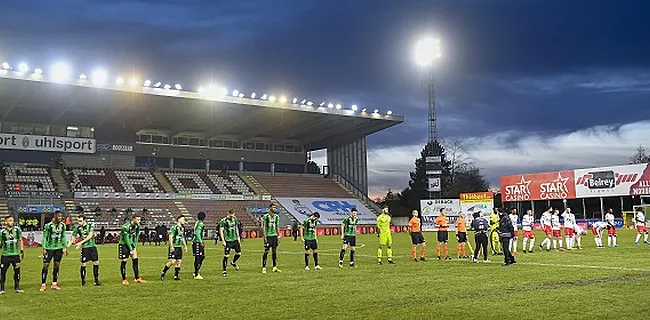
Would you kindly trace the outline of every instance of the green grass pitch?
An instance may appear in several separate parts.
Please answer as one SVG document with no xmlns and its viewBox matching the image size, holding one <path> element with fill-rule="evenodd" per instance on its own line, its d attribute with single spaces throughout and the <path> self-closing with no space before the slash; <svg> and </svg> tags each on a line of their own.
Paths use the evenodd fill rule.
<svg viewBox="0 0 650 320">
<path fill-rule="evenodd" d="M 8 272 L 7 293 L 0 297 L 0 319 L 169 319 L 495 319 L 647 319 L 650 312 L 647 296 L 650 291 L 650 245 L 633 246 L 634 230 L 620 230 L 618 248 L 596 249 L 591 234 L 582 238 L 585 249 L 561 253 L 539 252 L 517 255 L 518 265 L 502 268 L 502 257 L 490 257 L 492 264 L 474 264 L 467 261 L 435 261 L 435 233 L 427 233 L 429 262 L 413 263 L 410 258 L 410 242 L 407 234 L 393 234 L 396 265 L 376 265 L 377 237 L 370 235 L 358 236 L 357 267 L 353 270 L 346 266 L 341 270 L 337 266 L 341 240 L 337 237 L 323 237 L 319 239 L 321 271 L 305 271 L 301 244 L 288 238 L 280 240 L 279 266 L 283 273 L 261 274 L 262 239 L 244 239 L 239 271 L 229 270 L 229 278 L 221 277 L 222 246 L 209 241 L 206 245 L 206 259 L 202 269 L 203 281 L 192 280 L 193 258 L 186 252 L 180 282 L 171 281 L 173 268 L 164 282 L 159 281 L 159 274 L 166 260 L 167 247 L 139 246 L 141 276 L 150 283 L 122 287 L 116 245 L 99 246 L 101 264 L 100 275 L 103 287 L 80 287 L 78 252 L 74 248 L 62 263 L 59 284 L 63 290 L 39 292 L 41 261 L 39 249 L 28 249 L 23 264 L 23 294 L 13 294 L 12 270 Z M 450 254 L 455 255 L 456 243 L 453 237 L 450 242 Z M 131 281 L 133 274 L 129 261 L 128 274 Z M 92 281 L 92 268 L 88 267 L 88 279 Z M 542 234 L 537 233 L 537 244 L 542 240 Z"/>
</svg>

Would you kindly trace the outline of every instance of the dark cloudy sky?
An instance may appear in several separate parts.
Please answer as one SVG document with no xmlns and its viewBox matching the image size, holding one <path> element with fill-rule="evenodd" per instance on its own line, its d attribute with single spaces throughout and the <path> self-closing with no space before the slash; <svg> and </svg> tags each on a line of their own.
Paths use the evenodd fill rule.
<svg viewBox="0 0 650 320">
<path fill-rule="evenodd" d="M 495 186 L 499 175 L 532 171 L 625 163 L 638 144 L 650 144 L 650 51 L 650 1 L 622 0 L 523 1 L 455 0 L 160 0 L 156 1 L 116 0 L 110 1 L 32 0 L 4 2 L 0 22 L 0 60 L 26 61 L 32 66 L 47 66 L 58 59 L 68 60 L 76 72 L 91 72 L 94 67 L 139 73 L 147 77 L 192 88 L 212 78 L 245 92 L 270 92 L 283 90 L 297 96 L 365 106 L 404 115 L 406 123 L 370 137 L 369 176 L 372 194 L 405 187 L 415 158 L 426 139 L 426 101 L 424 75 L 412 61 L 412 46 L 421 35 L 434 34 L 442 40 L 444 55 L 436 67 L 441 138 L 462 138 L 466 150 Z M 322 152 L 314 156 L 324 165 Z"/>
</svg>

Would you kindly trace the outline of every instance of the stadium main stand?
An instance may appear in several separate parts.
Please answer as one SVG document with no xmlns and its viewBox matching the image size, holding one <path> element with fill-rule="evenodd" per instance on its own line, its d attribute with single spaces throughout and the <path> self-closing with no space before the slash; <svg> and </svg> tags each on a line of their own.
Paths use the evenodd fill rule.
<svg viewBox="0 0 650 320">
<path fill-rule="evenodd" d="M 160 223 L 171 227 L 175 222 L 175 217 L 181 213 L 173 201 L 165 200 L 149 200 L 145 201 L 139 200 L 109 199 L 81 199 L 75 203 L 84 208 L 89 222 L 93 223 L 95 229 L 105 228 L 111 230 L 119 229 L 122 225 L 128 210 L 130 209 L 135 213 L 141 213 L 145 207 L 148 211 L 142 221 L 142 228 L 146 227 L 153 228 Z M 93 210 L 98 207 L 102 210 L 96 212 Z M 111 212 L 113 208 L 117 211 Z"/>
<path fill-rule="evenodd" d="M 253 190 L 236 174 L 213 173 L 180 171 L 165 171 L 164 175 L 176 192 L 180 193 L 197 194 L 225 194 L 248 195 L 254 195 Z"/>
<path fill-rule="evenodd" d="M 250 176 L 263 186 L 269 193 L 276 197 L 314 197 L 349 198 L 353 196 L 331 179 L 326 179 L 319 175 L 309 175 L 305 174 L 297 175 L 278 175 L 252 174 Z"/>
<path fill-rule="evenodd" d="M 56 191 L 56 187 L 52 178 L 50 167 L 31 165 L 9 165 L 4 167 L 4 173 L 5 185 L 12 190 L 17 191 Z M 20 190 L 15 190 L 16 188 Z"/>
<path fill-rule="evenodd" d="M 165 193 L 164 189 L 150 171 L 142 170 L 119 170 L 99 168 L 94 168 L 90 169 L 84 168 L 65 168 L 65 174 L 70 185 L 71 190 L 78 192 L 121 192 L 144 193 Z"/>
</svg>

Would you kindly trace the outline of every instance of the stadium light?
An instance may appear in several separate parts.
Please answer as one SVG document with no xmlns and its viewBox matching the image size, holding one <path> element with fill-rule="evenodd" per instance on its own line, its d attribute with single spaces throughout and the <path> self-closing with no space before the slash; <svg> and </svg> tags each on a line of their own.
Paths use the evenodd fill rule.
<svg viewBox="0 0 650 320">
<path fill-rule="evenodd" d="M 200 95 L 201 94 L 205 93 L 205 88 L 201 86 L 199 87 L 198 87 L 197 91 Z"/>
<path fill-rule="evenodd" d="M 365 109 L 364 107 L 361 111 L 362 113 L 366 113 L 367 111 L 366 107 Z"/>
<path fill-rule="evenodd" d="M 144 82 L 144 86 L 147 87 L 149 87 L 151 85 L 152 81 L 150 80 L 145 80 Z"/>
<path fill-rule="evenodd" d="M 239 95 L 239 91 L 237 90 L 233 90 L 232 92 L 232 96 L 235 97 L 237 97 Z"/>
<path fill-rule="evenodd" d="M 356 105 L 352 105 L 351 107 L 352 111 L 357 111 L 358 110 L 358 106 Z"/>
<path fill-rule="evenodd" d="M 327 107 L 330 109 L 331 109 L 335 106 L 331 103 L 328 103 Z"/>
<path fill-rule="evenodd" d="M 392 115 L 392 111 L 390 110 L 388 110 L 386 114 L 388 115 Z"/>
<path fill-rule="evenodd" d="M 272 95 L 269 97 L 269 101 L 271 102 L 275 102 L 276 101 L 276 97 Z"/>
<path fill-rule="evenodd" d="M 303 99 L 301 103 L 302 104 L 304 105 L 307 101 L 306 99 Z"/>
<path fill-rule="evenodd" d="M 2 64 L 2 68 L 6 70 L 12 69 L 11 68 L 11 67 L 8 62 L 3 62 Z"/>
<path fill-rule="evenodd" d="M 297 104 L 297 98 L 294 98 L 292 101 L 293 104 Z"/>
<path fill-rule="evenodd" d="M 39 75 L 43 73 L 43 70 L 39 68 L 37 68 L 34 70 L 34 74 L 35 74 Z"/>
<path fill-rule="evenodd" d="M 336 104 L 336 109 L 339 110 L 342 108 L 341 104 Z"/>
<path fill-rule="evenodd" d="M 244 98 L 244 95 L 245 94 L 241 93 L 237 96 L 240 98 Z"/>
<path fill-rule="evenodd" d="M 440 41 L 441 40 L 429 37 L 421 40 L 416 44 L 415 51 L 415 59 L 416 63 L 423 67 L 427 67 L 431 65 L 435 60 L 441 57 Z"/>
<path fill-rule="evenodd" d="M 106 83 L 107 79 L 108 76 L 106 71 L 103 69 L 99 69 L 95 71 L 92 76 L 92 80 L 95 85 L 102 85 Z"/>
<path fill-rule="evenodd" d="M 53 67 L 52 69 L 51 76 L 54 81 L 60 82 L 66 80 L 70 75 L 70 69 L 67 64 L 66 64 L 62 62 L 57 62 Z"/>
<path fill-rule="evenodd" d="M 79 79 L 82 80 L 87 80 L 87 75 L 82 73 L 81 75 L 80 73 Z"/>
<path fill-rule="evenodd" d="M 116 82 L 117 85 L 122 85 L 124 83 L 124 79 L 121 77 L 117 77 L 115 82 Z"/>
<path fill-rule="evenodd" d="M 132 87 L 136 87 L 138 84 L 138 79 L 136 78 L 131 78 L 130 81 L 131 82 L 129 82 Z"/>
<path fill-rule="evenodd" d="M 263 94 L 261 98 L 262 100 L 266 100 L 267 99 L 267 95 L 265 94 Z"/>
<path fill-rule="evenodd" d="M 163 88 L 166 90 L 167 90 L 171 89 L 171 85 L 167 84 L 165 84 Z"/>
<path fill-rule="evenodd" d="M 279 100 L 281 104 L 282 102 L 283 104 L 286 103 L 287 99 L 285 96 L 281 96 Z"/>
<path fill-rule="evenodd" d="M 68 126 L 67 125 L 67 130 L 76 131 L 80 130 L 79 129 L 78 127 Z"/>
<path fill-rule="evenodd" d="M 182 86 L 180 84 L 176 84 L 175 87 L 176 90 L 182 90 Z"/>
<path fill-rule="evenodd" d="M 313 102 L 311 101 L 307 101 L 306 105 L 308 106 L 312 106 L 313 104 Z"/>
<path fill-rule="evenodd" d="M 256 96 L 256 94 L 254 91 L 251 95 L 251 97 L 253 100 Z"/>
<path fill-rule="evenodd" d="M 379 112 L 378 108 L 377 110 L 376 108 L 373 113 L 376 114 L 380 113 Z"/>
<path fill-rule="evenodd" d="M 19 72 L 21 73 L 25 73 L 29 71 L 29 68 L 27 64 L 25 63 L 20 63 L 18 67 Z"/>
<path fill-rule="evenodd" d="M 321 107 L 323 107 L 325 104 L 325 102 L 323 102 L 318 105 Z"/>
<path fill-rule="evenodd" d="M 163 84 L 160 82 L 158 82 L 154 84 L 154 87 L 157 88 L 161 86 Z"/>
</svg>

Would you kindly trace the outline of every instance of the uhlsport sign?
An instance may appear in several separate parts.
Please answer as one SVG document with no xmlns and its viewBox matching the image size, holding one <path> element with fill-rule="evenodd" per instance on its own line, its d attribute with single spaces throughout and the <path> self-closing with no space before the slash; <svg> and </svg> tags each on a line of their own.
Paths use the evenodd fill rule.
<svg viewBox="0 0 650 320">
<path fill-rule="evenodd" d="M 377 216 L 356 199 L 352 198 L 275 198 L 284 208 L 288 210 L 291 215 L 301 222 L 315 212 L 319 213 L 321 217 L 320 222 L 326 225 L 340 225 L 345 217 L 349 215 L 351 209 L 356 208 L 358 211 L 359 224 L 372 225 L 376 224 Z"/>
<path fill-rule="evenodd" d="M 61 152 L 70 153 L 96 153 L 96 143 L 95 139 L 83 138 L 76 138 L 32 135 L 9 134 L 0 134 L 0 149 L 13 149 L 20 150 L 43 151 Z"/>
</svg>

